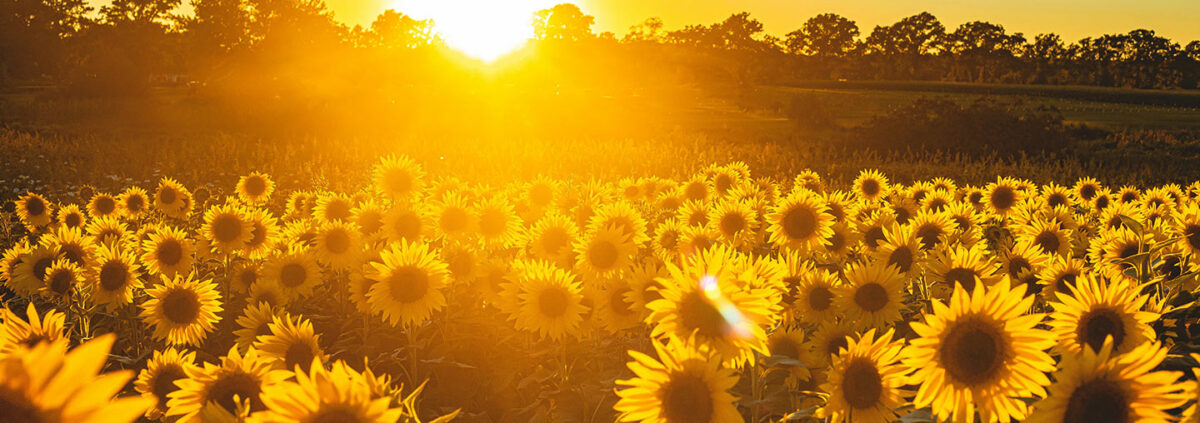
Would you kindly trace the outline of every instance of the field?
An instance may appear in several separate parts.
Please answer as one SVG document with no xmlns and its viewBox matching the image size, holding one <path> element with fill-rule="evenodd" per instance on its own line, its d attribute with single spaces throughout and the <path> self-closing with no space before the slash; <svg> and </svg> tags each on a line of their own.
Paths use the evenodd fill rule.
<svg viewBox="0 0 1200 423">
<path fill-rule="evenodd" d="M 1196 421 L 1198 405 L 1200 226 L 1200 158 L 1200 95 L 1190 92 L 922 83 L 808 83 L 712 97 L 687 92 L 670 102 L 616 102 L 584 117 L 561 111 L 562 123 L 528 120 L 525 129 L 493 134 L 496 115 L 423 126 L 390 121 L 402 106 L 366 110 L 374 125 L 345 117 L 222 108 L 181 88 L 164 88 L 148 97 L 117 99 L 65 98 L 39 87 L 0 94 L 0 283 L 0 421 L 367 422 L 501 422 L 1104 421 Z M 1019 117 L 1042 106 L 1058 108 L 1066 124 L 1051 130 L 1070 135 L 1061 150 L 1035 154 L 984 146 L 988 152 L 875 150 L 850 144 L 857 131 L 926 96 L 966 105 L 984 97 Z M 796 101 L 831 118 L 833 125 L 812 128 L 787 108 Z M 332 114 L 342 105 L 317 105 Z"/>
</svg>

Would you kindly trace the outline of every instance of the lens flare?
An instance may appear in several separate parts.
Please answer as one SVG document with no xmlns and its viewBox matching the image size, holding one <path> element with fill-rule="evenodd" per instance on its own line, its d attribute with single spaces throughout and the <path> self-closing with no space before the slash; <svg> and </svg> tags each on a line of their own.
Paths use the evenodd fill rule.
<svg viewBox="0 0 1200 423">
<path fill-rule="evenodd" d="M 752 336 L 751 324 L 736 306 L 724 296 L 720 289 L 718 278 L 712 275 L 705 275 L 699 281 L 700 287 L 705 297 L 718 311 L 726 322 L 728 327 L 727 334 L 745 339 Z"/>
</svg>

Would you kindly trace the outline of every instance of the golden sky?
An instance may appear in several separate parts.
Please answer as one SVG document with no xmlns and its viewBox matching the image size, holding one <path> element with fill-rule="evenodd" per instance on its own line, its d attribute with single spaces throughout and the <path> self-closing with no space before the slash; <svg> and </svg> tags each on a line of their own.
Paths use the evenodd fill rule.
<svg viewBox="0 0 1200 423">
<path fill-rule="evenodd" d="M 800 26 L 808 18 L 818 13 L 835 12 L 856 21 L 864 35 L 876 25 L 892 23 L 903 17 L 924 11 L 933 12 L 950 30 L 962 23 L 974 20 L 984 20 L 1003 25 L 1011 31 L 1025 32 L 1027 36 L 1043 32 L 1056 32 L 1069 41 L 1106 33 L 1121 33 L 1137 28 L 1149 28 L 1182 44 L 1200 38 L 1200 0 L 1015 0 L 999 1 L 977 0 L 843 0 L 575 0 L 584 11 L 596 17 L 596 30 L 624 34 L 629 26 L 653 16 L 662 18 L 669 30 L 688 24 L 716 22 L 735 12 L 746 11 L 764 23 L 768 32 L 781 36 Z M 554 4 L 554 0 L 325 0 L 339 19 L 348 24 L 367 24 L 381 11 L 391 7 L 403 12 L 406 5 L 428 3 L 437 8 L 446 3 L 512 4 L 527 8 L 532 4 Z M 476 10 L 468 6 L 455 8 L 469 14 Z M 109 0 L 89 0 L 98 5 Z"/>
</svg>

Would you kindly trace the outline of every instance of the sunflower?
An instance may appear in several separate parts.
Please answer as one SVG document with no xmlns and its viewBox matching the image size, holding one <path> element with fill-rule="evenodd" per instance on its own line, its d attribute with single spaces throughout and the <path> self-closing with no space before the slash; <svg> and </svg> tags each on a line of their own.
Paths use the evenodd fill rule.
<svg viewBox="0 0 1200 423">
<path fill-rule="evenodd" d="M 666 267 L 659 263 L 647 262 L 633 266 L 625 279 L 629 286 L 629 290 L 625 295 L 625 300 L 639 315 L 641 320 L 645 320 L 649 312 L 646 304 L 662 297 L 658 291 L 661 286 L 657 280 L 668 275 Z"/>
<path fill-rule="evenodd" d="M 483 241 L 490 246 L 504 248 L 514 245 L 518 240 L 522 224 L 519 217 L 515 213 L 511 204 L 501 196 L 494 196 L 478 203 L 475 212 L 474 220 L 477 224 L 476 228 Z"/>
<path fill-rule="evenodd" d="M 371 239 L 387 238 L 383 230 L 387 221 L 387 212 L 378 204 L 373 200 L 369 199 L 358 204 L 352 211 L 352 216 L 351 221 L 357 225 L 360 232 L 365 236 Z M 418 228 L 427 231 L 430 227 L 426 222 L 422 221 L 423 225 Z M 419 231 L 416 236 L 422 235 Z"/>
<path fill-rule="evenodd" d="M 735 248 L 752 247 L 756 238 L 758 222 L 754 209 L 747 202 L 731 200 L 724 200 L 711 208 L 708 220 L 720 236 L 720 240 Z"/>
<path fill-rule="evenodd" d="M 990 210 L 997 215 L 1002 217 L 1008 214 L 1024 198 L 1024 194 L 1018 189 L 1016 181 L 1010 178 L 1005 178 L 1001 177 L 995 182 L 988 184 L 986 191 L 986 203 Z"/>
<path fill-rule="evenodd" d="M 244 203 L 248 205 L 256 205 L 268 203 L 275 189 L 275 185 L 269 175 L 256 171 L 245 176 L 241 176 L 235 187 L 235 191 L 239 199 Z"/>
<path fill-rule="evenodd" d="M 849 340 L 846 348 L 841 350 L 833 363 L 826 383 L 821 386 L 821 390 L 830 393 L 825 405 L 816 411 L 816 415 L 823 418 L 829 418 L 831 422 L 869 422 L 886 423 L 895 421 L 898 416 L 896 410 L 906 403 L 904 397 L 907 393 L 903 388 L 907 371 L 899 362 L 903 341 L 893 341 L 893 331 L 889 330 L 876 338 L 876 330 L 868 330 L 859 340 Z"/>
<path fill-rule="evenodd" d="M 947 292 L 951 292 L 957 287 L 961 287 L 968 292 L 973 292 L 978 282 L 988 287 L 1000 281 L 999 266 L 988 255 L 984 246 L 977 244 L 971 247 L 959 245 L 947 248 L 938 254 L 937 259 L 931 261 L 929 279 L 942 284 Z"/>
<path fill-rule="evenodd" d="M 21 348 L 0 359 L 0 397 L 3 413 L 1 418 L 8 422 L 133 422 L 154 404 L 154 400 L 138 397 L 114 398 L 133 375 L 133 371 L 125 370 L 96 374 L 104 365 L 116 336 L 106 333 L 67 352 L 67 342 L 43 343 L 27 349 Z"/>
<path fill-rule="evenodd" d="M 684 227 L 679 221 L 673 218 L 668 218 L 654 228 L 654 237 L 652 241 L 652 248 L 656 256 L 661 259 L 667 261 L 671 260 L 679 254 L 682 243 Z"/>
<path fill-rule="evenodd" d="M 664 336 L 678 342 L 694 337 L 699 344 L 714 351 L 728 364 L 754 363 L 755 352 L 766 354 L 766 329 L 776 322 L 778 307 L 770 301 L 772 294 L 770 289 L 744 286 L 737 281 L 750 279 L 754 276 L 745 271 L 738 273 L 735 252 L 721 246 L 716 246 L 686 258 L 682 264 L 668 263 L 668 277 L 659 280 L 661 298 L 648 304 L 651 314 L 646 321 L 653 324 L 652 337 Z"/>
<path fill-rule="evenodd" d="M 629 299 L 633 287 L 626 278 L 612 278 L 604 280 L 598 289 L 591 290 L 593 308 L 597 319 L 604 328 L 613 334 L 638 326 L 641 321 L 641 308 L 637 308 Z"/>
<path fill-rule="evenodd" d="M 274 322 L 278 314 L 289 320 L 291 316 L 285 311 L 277 310 L 277 307 L 268 302 L 252 302 L 244 308 L 242 313 L 235 321 L 239 328 L 232 332 L 236 338 L 235 344 L 239 351 L 245 352 L 261 336 L 266 336 L 271 334 L 270 324 Z"/>
<path fill-rule="evenodd" d="M 953 193 L 948 191 L 935 190 L 926 195 L 919 203 L 922 210 L 938 213 L 943 212 L 955 201 Z"/>
<path fill-rule="evenodd" d="M 214 251 L 218 251 L 224 254 L 230 254 L 237 250 L 242 249 L 254 236 L 251 222 L 244 209 L 234 204 L 212 206 L 204 215 L 204 222 L 200 230 L 202 236 L 210 241 Z"/>
<path fill-rule="evenodd" d="M 27 240 L 20 240 L 6 250 L 0 258 L 0 280 L 11 290 L 20 295 L 27 296 L 33 289 L 29 288 L 20 287 L 21 283 L 18 279 L 19 275 L 18 269 L 24 258 L 29 257 L 32 250 Z"/>
<path fill-rule="evenodd" d="M 110 216 L 116 216 L 119 212 L 119 205 L 116 198 L 110 194 L 102 193 L 96 193 L 90 200 L 87 206 L 88 214 L 94 218 Z"/>
<path fill-rule="evenodd" d="M 1122 227 L 1118 229 L 1102 232 L 1100 236 L 1092 239 L 1089 249 L 1089 258 L 1101 275 L 1114 279 L 1129 277 L 1123 272 L 1132 268 L 1133 264 L 1123 261 L 1149 249 L 1152 240 L 1149 234 L 1140 234 L 1126 227 Z"/>
<path fill-rule="evenodd" d="M 93 237 L 84 234 L 81 228 L 71 228 L 61 227 L 44 235 L 39 241 L 41 245 L 57 250 L 63 258 L 79 266 L 87 266 L 92 262 L 96 247 Z"/>
<path fill-rule="evenodd" d="M 920 247 L 919 239 L 910 225 L 893 224 L 891 228 L 884 230 L 884 240 L 871 254 L 876 260 L 887 266 L 894 266 L 901 274 L 906 276 L 918 273 L 924 260 L 925 253 Z"/>
<path fill-rule="evenodd" d="M 66 227 L 71 228 L 83 228 L 87 222 L 87 218 L 76 204 L 69 204 L 61 207 L 57 210 L 57 222 Z"/>
<path fill-rule="evenodd" d="M 191 194 L 185 187 L 173 179 L 169 178 L 163 178 L 160 182 L 154 196 L 154 207 L 159 210 L 165 215 L 177 219 L 186 219 L 191 212 L 194 205 L 192 201 Z"/>
<path fill-rule="evenodd" d="M 945 243 L 950 235 L 957 230 L 957 226 L 949 214 L 944 212 L 926 211 L 919 211 L 916 216 L 908 223 L 915 235 L 920 241 L 920 245 L 921 249 L 928 251 Z"/>
<path fill-rule="evenodd" d="M 429 318 L 430 314 L 445 307 L 446 301 L 443 291 L 448 282 L 448 268 L 426 244 L 402 242 L 390 245 L 380 253 L 380 262 L 370 262 L 373 272 L 366 274 L 374 282 L 368 294 L 368 299 L 373 313 L 380 313 L 390 324 L 410 326 L 419 324 Z"/>
<path fill-rule="evenodd" d="M 95 219 L 87 223 L 85 231 L 93 240 L 102 245 L 117 246 L 125 248 L 122 244 L 128 241 L 127 237 L 130 233 L 123 222 L 113 216 L 107 216 Z M 135 243 L 129 247 L 138 247 Z"/>
<path fill-rule="evenodd" d="M 587 227 L 587 233 L 595 233 L 613 226 L 617 227 L 631 242 L 640 245 L 650 240 L 646 229 L 647 225 L 643 216 L 633 205 L 626 201 L 616 201 L 600 205 L 596 210 L 595 215 L 590 218 Z"/>
<path fill-rule="evenodd" d="M 121 216 L 131 220 L 141 218 L 146 212 L 150 203 L 147 192 L 143 189 L 139 187 L 128 187 L 121 194 L 117 196 L 117 202 L 119 206 Z"/>
<path fill-rule="evenodd" d="M 141 394 L 143 398 L 153 400 L 155 405 L 147 410 L 146 416 L 153 420 L 159 419 L 167 410 L 168 395 L 179 389 L 175 382 L 182 379 L 186 379 L 189 371 L 194 372 L 199 369 L 195 364 L 195 352 L 183 351 L 168 347 L 162 351 L 155 350 L 151 359 L 147 361 L 145 368 L 140 371 L 134 383 L 135 390 Z"/>
<path fill-rule="evenodd" d="M 371 423 L 388 423 L 400 421 L 405 412 L 405 408 L 393 407 L 392 397 L 377 392 L 379 383 L 367 368 L 366 374 L 357 372 L 341 361 L 336 361 L 328 371 L 316 361 L 296 368 L 295 380 L 266 386 L 260 397 L 266 409 L 250 416 L 249 423 L 324 422 Z"/>
<path fill-rule="evenodd" d="M 373 188 L 381 196 L 397 201 L 407 200 L 418 195 L 423 191 L 425 174 L 421 166 L 407 156 L 389 156 L 381 159 L 380 163 L 376 164 L 373 170 Z"/>
<path fill-rule="evenodd" d="M 1054 310 L 1050 324 L 1057 338 L 1060 349 L 1076 354 L 1080 353 L 1085 345 L 1098 352 L 1105 345 L 1106 339 L 1111 340 L 1113 352 L 1123 354 L 1155 338 L 1155 333 L 1149 324 L 1160 317 L 1157 313 L 1141 311 L 1148 301 L 1148 296 L 1139 295 L 1139 288 L 1127 279 L 1117 279 L 1107 282 L 1084 272 L 1077 280 L 1069 295 L 1058 295 L 1055 303 L 1050 304 Z"/>
<path fill-rule="evenodd" d="M 288 253 L 279 255 L 270 259 L 263 265 L 262 274 L 262 279 L 281 288 L 288 299 L 300 297 L 307 297 L 311 295 L 315 286 L 321 281 L 321 273 L 316 261 L 311 254 L 303 250 L 293 248 Z"/>
<path fill-rule="evenodd" d="M 154 230 L 142 245 L 143 252 L 141 259 L 150 274 L 171 277 L 181 273 L 191 272 L 193 263 L 193 244 L 182 230 L 163 225 Z"/>
<path fill-rule="evenodd" d="M 601 228 L 578 240 L 573 248 L 576 255 L 576 269 L 586 277 L 595 277 L 599 278 L 617 275 L 632 264 L 633 257 L 637 251 L 637 247 L 623 230 L 615 226 Z"/>
<path fill-rule="evenodd" d="M 283 370 L 275 370 L 273 360 L 261 356 L 256 349 L 251 348 L 242 356 L 234 346 L 226 355 L 221 357 L 220 364 L 204 363 L 202 368 L 186 369 L 187 378 L 178 380 L 176 384 L 179 389 L 169 394 L 167 417 L 177 416 L 181 423 L 198 423 L 209 419 L 201 419 L 202 414 L 221 416 L 234 421 L 233 416 L 242 414 L 243 410 L 250 412 L 258 412 L 266 409 L 261 398 L 262 392 L 292 376 L 292 372 Z"/>
<path fill-rule="evenodd" d="M 1043 319 L 1043 314 L 1026 314 L 1035 299 L 1025 295 L 1024 286 L 1009 287 L 1001 283 L 991 286 L 980 286 L 970 293 L 956 286 L 948 306 L 939 301 L 932 302 L 933 312 L 925 315 L 923 322 L 912 322 L 909 327 L 918 335 L 904 351 L 904 363 L 912 372 L 907 382 L 920 386 L 913 403 L 917 408 L 930 407 L 936 420 L 971 421 L 978 412 L 983 422 L 1002 422 L 1025 419 L 1028 407 L 1020 398 L 1044 395 L 1044 387 L 1050 383 L 1044 372 L 1053 370 L 1054 360 L 1044 351 L 1055 344 L 1051 334 L 1036 327 Z"/>
<path fill-rule="evenodd" d="M 40 195 L 30 192 L 18 198 L 15 204 L 16 211 L 21 222 L 26 226 L 32 229 L 45 226 L 51 223 L 53 212 L 53 205 Z"/>
<path fill-rule="evenodd" d="M 566 336 L 577 336 L 584 315 L 590 308 L 582 304 L 584 299 L 579 281 L 569 272 L 544 261 L 535 261 L 520 267 L 516 280 L 516 286 L 518 290 L 516 309 L 513 317 L 516 328 L 537 333 L 542 337 L 558 340 Z"/>
<path fill-rule="evenodd" d="M 578 241 L 579 233 L 577 226 L 570 218 L 557 212 L 549 212 L 538 220 L 529 230 L 526 234 L 524 243 L 534 257 L 554 262 L 563 262 L 573 251 L 573 245 Z"/>
<path fill-rule="evenodd" d="M 61 301 L 66 301 L 74 293 L 84 286 L 86 279 L 83 268 L 71 261 L 64 258 L 55 260 L 47 270 L 43 280 L 44 284 L 40 291 L 45 295 Z"/>
<path fill-rule="evenodd" d="M 1123 217 L 1138 222 L 1142 222 L 1146 220 L 1143 208 L 1139 205 L 1130 203 L 1128 204 L 1118 204 L 1108 208 L 1100 214 L 1100 221 L 1101 227 L 1098 229 L 1118 229 L 1126 226 Z"/>
<path fill-rule="evenodd" d="M 1094 178 L 1088 177 L 1084 177 L 1077 181 L 1072 190 L 1072 194 L 1078 203 L 1089 203 L 1101 189 L 1101 185 Z"/>
<path fill-rule="evenodd" d="M 1106 342 L 1098 352 L 1088 348 L 1077 355 L 1066 355 L 1054 376 L 1055 383 L 1049 387 L 1049 396 L 1033 405 L 1033 411 L 1027 421 L 1032 423 L 1053 422 L 1175 422 L 1173 410 L 1184 405 L 1196 390 L 1195 381 L 1177 382 L 1183 373 L 1174 371 L 1155 371 L 1167 356 L 1167 350 L 1154 343 L 1144 343 L 1125 355 L 1114 354 L 1111 343 Z"/>
<path fill-rule="evenodd" d="M 93 286 L 91 297 L 96 304 L 108 304 L 110 309 L 122 305 L 132 303 L 135 291 L 142 289 L 141 272 L 136 255 L 131 251 L 112 246 L 103 246 L 98 250 L 96 262 L 90 267 L 89 278 Z"/>
<path fill-rule="evenodd" d="M 708 203 L 696 201 L 687 201 L 679 208 L 676 215 L 676 219 L 681 222 L 684 226 L 708 226 Z"/>
<path fill-rule="evenodd" d="M 862 240 L 867 249 L 874 252 L 886 239 L 886 229 L 891 227 L 896 221 L 894 213 L 889 209 L 879 209 L 869 213 L 861 219 L 858 225 L 858 232 L 862 234 Z"/>
<path fill-rule="evenodd" d="M 313 216 L 320 222 L 350 221 L 352 217 L 352 211 L 355 206 L 354 201 L 344 194 L 327 192 L 317 196 L 315 205 L 312 209 Z"/>
<path fill-rule="evenodd" d="M 294 191 L 289 194 L 286 204 L 285 218 L 294 219 L 306 217 L 311 215 L 316 202 L 316 197 L 313 193 L 305 191 Z"/>
<path fill-rule="evenodd" d="M 879 200 L 887 196 L 890 189 L 888 179 L 877 170 L 862 170 L 853 183 L 853 189 L 857 196 L 864 201 L 870 202 Z"/>
<path fill-rule="evenodd" d="M 1172 229 L 1179 239 L 1176 242 L 1180 249 L 1187 252 L 1195 257 L 1200 257 L 1200 205 L 1190 202 L 1187 206 L 1183 207 L 1176 216 Z M 1200 269 L 1200 261 L 1195 261 L 1192 265 L 1192 270 Z"/>
<path fill-rule="evenodd" d="M 264 358 L 275 360 L 282 369 L 292 369 L 316 362 L 325 363 L 328 358 L 320 347 L 320 335 L 316 334 L 311 322 L 298 316 L 294 321 L 291 317 L 275 315 L 272 322 L 268 324 L 269 334 L 258 336 L 252 347 L 258 350 Z"/>
<path fill-rule="evenodd" d="M 788 374 L 787 382 L 790 386 L 794 386 L 803 381 L 812 381 L 812 372 L 802 364 L 806 361 L 807 345 L 805 341 L 805 333 L 803 329 L 797 326 L 788 327 L 782 326 L 777 328 L 769 335 L 767 341 L 768 348 L 772 357 L 788 359 L 796 363 L 776 359 L 774 365 L 786 370 Z"/>
<path fill-rule="evenodd" d="M 1005 274 L 1015 283 L 1020 283 L 1026 285 L 1026 294 L 1036 294 L 1040 292 L 1041 286 L 1038 282 L 1037 274 L 1044 268 L 1045 264 L 1049 262 L 1051 257 L 1043 253 L 1041 249 L 1028 242 L 1017 242 L 1008 252 L 1000 257 L 1000 263 Z"/>
<path fill-rule="evenodd" d="M 241 249 L 245 257 L 253 259 L 260 259 L 264 257 L 271 251 L 278 239 L 278 225 L 277 220 L 267 209 L 252 209 L 247 211 L 245 216 L 249 221 L 251 228 L 251 237 L 245 243 Z"/>
<path fill-rule="evenodd" d="M 840 351 L 847 348 L 850 340 L 857 338 L 857 333 L 851 324 L 844 320 L 840 321 L 828 320 L 818 325 L 808 345 L 806 357 L 809 361 L 805 363 L 812 369 L 822 369 L 829 366 Z"/>
<path fill-rule="evenodd" d="M 157 339 L 164 340 L 171 345 L 184 345 L 199 346 L 208 334 L 214 330 L 220 319 L 222 308 L 220 295 L 215 284 L 210 280 L 196 280 L 193 275 L 184 276 L 177 274 L 174 278 L 162 277 L 163 283 L 146 290 L 150 298 L 141 304 L 143 309 L 139 316 L 147 323 L 154 326 L 153 336 Z"/>
<path fill-rule="evenodd" d="M 23 319 L 9 309 L 5 308 L 0 312 L 0 359 L 18 348 L 33 348 L 42 342 L 53 342 L 63 339 L 65 319 L 65 315 L 53 309 L 48 310 L 44 317 L 40 317 L 34 304 L 30 302 L 26 309 L 26 319 Z"/>
<path fill-rule="evenodd" d="M 796 311 L 796 315 L 800 321 L 807 323 L 814 324 L 832 320 L 837 314 L 838 295 L 841 291 L 840 282 L 836 274 L 827 271 L 814 269 L 806 269 L 806 271 L 801 271 L 794 289 L 794 298 L 793 306 Z"/>
<path fill-rule="evenodd" d="M 446 264 L 450 276 L 454 282 L 461 284 L 468 284 L 475 280 L 480 274 L 480 264 L 481 259 L 471 246 L 458 242 L 450 242 L 444 244 L 439 253 L 442 259 Z"/>
<path fill-rule="evenodd" d="M 862 328 L 883 328 L 900 319 L 905 284 L 905 280 L 896 267 L 877 262 L 867 264 L 859 263 L 850 265 L 845 271 L 847 284 L 838 288 L 836 299 L 837 308 L 842 312 L 845 319 Z"/>
<path fill-rule="evenodd" d="M 799 189 L 804 189 L 813 192 L 822 192 L 824 188 L 820 175 L 816 172 L 810 169 L 804 169 L 797 174 L 793 179 L 793 191 Z"/>
<path fill-rule="evenodd" d="M 770 241 L 779 247 L 783 247 L 802 252 L 823 245 L 824 241 L 832 235 L 832 226 L 834 217 L 828 213 L 829 208 L 819 197 L 804 192 L 790 195 L 772 209 L 771 213 L 766 216 Z"/>
<path fill-rule="evenodd" d="M 668 347 L 654 342 L 658 360 L 636 351 L 628 351 L 633 360 L 626 365 L 634 374 L 634 379 L 616 380 L 616 384 L 626 387 L 616 391 L 619 398 L 613 408 L 621 414 L 619 420 L 623 422 L 682 423 L 734 423 L 743 421 L 735 404 L 738 398 L 728 392 L 737 384 L 737 377 L 731 369 L 723 367 L 717 357 L 699 352 L 688 345 L 676 343 Z"/>
<path fill-rule="evenodd" d="M 357 263 L 362 251 L 361 236 L 353 224 L 337 220 L 325 222 L 316 232 L 315 245 L 314 251 L 318 262 L 339 269 L 347 268 Z"/>
<path fill-rule="evenodd" d="M 11 274 L 8 285 L 13 291 L 23 296 L 31 296 L 44 286 L 45 273 L 55 261 L 61 258 L 62 254 L 55 249 L 44 246 L 33 247 L 26 245 L 25 252 L 17 256 L 11 267 Z"/>
</svg>

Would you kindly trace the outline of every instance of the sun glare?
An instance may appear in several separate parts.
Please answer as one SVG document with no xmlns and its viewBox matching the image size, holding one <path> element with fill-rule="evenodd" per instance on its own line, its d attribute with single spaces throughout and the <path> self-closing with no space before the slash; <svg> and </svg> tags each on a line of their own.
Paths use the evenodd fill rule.
<svg viewBox="0 0 1200 423">
<path fill-rule="evenodd" d="M 487 61 L 493 61 L 519 47 L 533 36 L 532 21 L 534 12 L 551 7 L 559 1 L 551 0 L 394 0 L 392 7 L 418 19 L 432 19 L 437 33 L 448 45 L 468 55 Z"/>
</svg>

